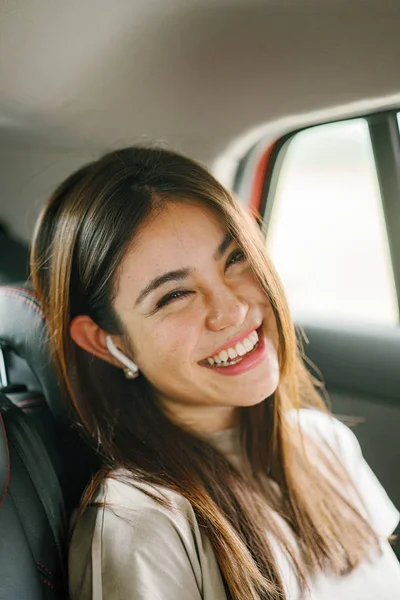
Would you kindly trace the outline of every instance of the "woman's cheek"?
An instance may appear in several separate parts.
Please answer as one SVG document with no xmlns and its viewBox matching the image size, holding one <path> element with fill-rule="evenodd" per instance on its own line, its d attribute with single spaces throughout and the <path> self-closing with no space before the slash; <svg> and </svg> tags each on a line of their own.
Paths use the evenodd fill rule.
<svg viewBox="0 0 400 600">
<path fill-rule="evenodd" d="M 171 321 L 170 325 L 163 333 L 163 338 L 165 346 L 160 352 L 166 350 L 167 354 L 166 361 L 175 365 L 179 366 L 189 362 L 191 357 L 195 355 L 196 345 L 201 337 L 201 317 L 192 307 L 188 307 L 180 314 L 180 318 L 176 318 Z"/>
<path fill-rule="evenodd" d="M 145 351 L 141 354 L 153 372 L 155 369 L 167 364 L 176 363 L 179 357 L 180 350 L 182 346 L 181 340 L 184 340 L 185 338 L 180 329 L 171 325 L 167 326 L 165 320 L 163 326 L 148 332 L 145 338 L 142 348 Z"/>
</svg>

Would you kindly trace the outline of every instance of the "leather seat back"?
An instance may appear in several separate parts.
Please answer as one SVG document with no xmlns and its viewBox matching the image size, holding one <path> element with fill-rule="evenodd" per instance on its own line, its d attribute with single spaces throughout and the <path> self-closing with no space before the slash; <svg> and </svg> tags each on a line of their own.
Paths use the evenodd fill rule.
<svg viewBox="0 0 400 600">
<path fill-rule="evenodd" d="M 67 588 L 65 583 L 66 561 L 60 541 L 66 535 L 66 522 L 61 488 L 46 448 L 37 434 L 31 439 L 26 434 L 28 428 L 31 432 L 35 427 L 27 415 L 0 393 L 0 600 L 16 600 L 25 598 L 31 600 L 62 599 L 67 598 Z M 46 506 L 58 507 L 52 518 L 54 524 L 57 520 L 57 539 L 53 532 Z M 46 469 L 41 491 L 36 475 Z M 28 460 L 25 452 L 29 452 Z"/>
<path fill-rule="evenodd" d="M 58 386 L 55 370 L 50 358 L 48 336 L 44 315 L 32 291 L 24 286 L 0 286 L 0 414 L 1 418 L 0 459 L 0 600 L 52 598 L 67 598 L 65 577 L 67 546 L 67 522 L 72 511 L 77 505 L 83 490 L 99 463 L 96 453 L 83 439 L 72 422 Z"/>
<path fill-rule="evenodd" d="M 20 281 L 24 281 L 28 278 L 29 268 L 29 250 L 27 245 L 19 241 L 14 239 L 8 235 L 3 225 L 0 223 L 0 284 L 7 284 Z"/>
</svg>

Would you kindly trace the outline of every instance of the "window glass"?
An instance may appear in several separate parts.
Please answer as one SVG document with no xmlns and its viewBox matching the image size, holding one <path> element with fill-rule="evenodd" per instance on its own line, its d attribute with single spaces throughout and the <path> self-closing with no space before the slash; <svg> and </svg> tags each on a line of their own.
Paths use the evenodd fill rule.
<svg viewBox="0 0 400 600">
<path fill-rule="evenodd" d="M 295 317 L 318 317 L 356 321 L 394 324 L 399 319 L 393 275 L 381 199 L 367 123 L 363 118 L 349 121 L 315 127 L 298 133 L 289 144 L 280 172 L 267 235 L 267 248 L 286 289 L 290 306 Z"/>
</svg>

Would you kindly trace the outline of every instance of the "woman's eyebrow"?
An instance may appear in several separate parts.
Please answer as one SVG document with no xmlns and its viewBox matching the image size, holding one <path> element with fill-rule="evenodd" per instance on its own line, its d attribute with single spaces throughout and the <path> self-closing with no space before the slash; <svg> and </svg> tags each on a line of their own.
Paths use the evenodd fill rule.
<svg viewBox="0 0 400 600">
<path fill-rule="evenodd" d="M 187 278 L 192 271 L 189 267 L 184 269 L 182 269 L 168 272 L 152 280 L 140 293 L 135 303 L 135 306 L 142 302 L 149 294 L 164 284 L 173 281 L 180 281 Z"/>
<path fill-rule="evenodd" d="M 222 242 L 217 249 L 213 256 L 215 260 L 219 260 L 225 253 L 233 241 L 233 236 L 229 233 L 227 233 L 224 237 L 223 241 Z"/>
<path fill-rule="evenodd" d="M 187 278 L 192 273 L 192 269 L 188 268 L 168 272 L 152 280 L 140 293 L 135 303 L 135 307 L 139 304 L 151 293 L 166 283 L 173 281 L 180 281 Z M 212 257 L 216 260 L 220 259 L 223 256 L 233 240 L 233 237 L 228 232 Z"/>
</svg>

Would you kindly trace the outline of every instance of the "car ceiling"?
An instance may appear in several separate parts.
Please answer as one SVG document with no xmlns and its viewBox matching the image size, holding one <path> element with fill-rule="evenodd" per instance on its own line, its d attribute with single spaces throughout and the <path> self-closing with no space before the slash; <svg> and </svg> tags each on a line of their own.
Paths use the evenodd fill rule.
<svg viewBox="0 0 400 600">
<path fill-rule="evenodd" d="M 207 0 L 40 0 L 4 0 L 0 6 L 0 151 L 2 156 L 20 155 L 20 166 L 38 172 L 48 164 L 48 152 L 61 161 L 52 176 L 63 174 L 94 153 L 137 142 L 161 140 L 209 164 L 231 144 L 250 130 L 286 117 L 312 113 L 321 109 L 331 109 L 361 100 L 391 97 L 391 104 L 400 96 L 399 68 L 400 50 L 400 3 L 395 0 Z M 15 191 L 7 175 L 10 166 L 7 161 L 0 174 L 4 176 L 6 188 L 15 199 Z M 27 158 L 33 151 L 39 158 L 28 164 Z"/>
</svg>

